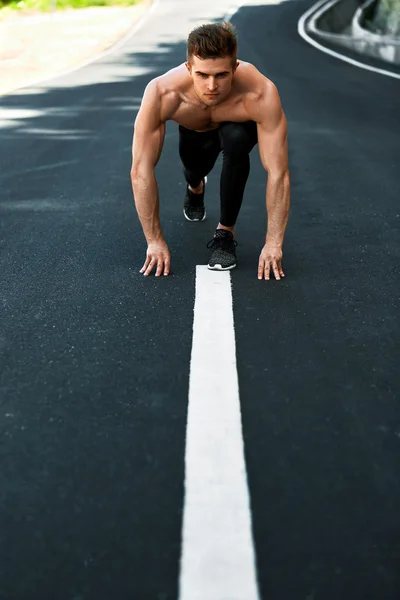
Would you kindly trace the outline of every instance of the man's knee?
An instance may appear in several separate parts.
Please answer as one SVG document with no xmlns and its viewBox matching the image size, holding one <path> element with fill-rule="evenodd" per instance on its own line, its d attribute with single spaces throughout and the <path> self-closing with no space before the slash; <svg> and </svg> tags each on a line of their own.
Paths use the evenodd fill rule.
<svg viewBox="0 0 400 600">
<path fill-rule="evenodd" d="M 203 175 L 188 169 L 184 168 L 183 170 L 185 179 L 188 184 L 193 188 L 195 188 L 199 186 L 204 176 Z"/>
</svg>

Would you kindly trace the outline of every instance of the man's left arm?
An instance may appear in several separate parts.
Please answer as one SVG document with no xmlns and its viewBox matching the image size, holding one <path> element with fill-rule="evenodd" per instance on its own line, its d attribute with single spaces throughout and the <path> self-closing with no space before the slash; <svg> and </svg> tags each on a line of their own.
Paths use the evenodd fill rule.
<svg viewBox="0 0 400 600">
<path fill-rule="evenodd" d="M 266 240 L 259 258 L 258 273 L 258 278 L 269 280 L 271 268 L 277 280 L 284 276 L 282 265 L 282 251 L 284 237 L 289 215 L 290 203 L 290 178 L 288 164 L 287 129 L 287 124 L 277 89 L 272 82 L 269 81 L 252 111 L 254 119 L 257 123 L 258 133 L 258 142 L 261 161 L 268 174 L 268 179 L 266 193 L 266 202 L 268 221 Z"/>
</svg>

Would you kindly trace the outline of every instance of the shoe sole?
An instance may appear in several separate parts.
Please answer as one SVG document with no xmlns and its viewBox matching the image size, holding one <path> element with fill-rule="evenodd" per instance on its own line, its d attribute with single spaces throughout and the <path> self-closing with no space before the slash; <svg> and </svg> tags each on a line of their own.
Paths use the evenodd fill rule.
<svg viewBox="0 0 400 600">
<path fill-rule="evenodd" d="M 225 271 L 234 269 L 237 265 L 235 264 L 228 267 L 223 267 L 219 264 L 217 264 L 212 266 L 208 265 L 207 266 L 209 270 Z"/>
<path fill-rule="evenodd" d="M 186 214 L 184 209 L 183 212 L 185 219 L 191 222 L 200 222 L 205 220 L 206 216 L 206 212 L 205 211 L 204 215 L 202 219 L 190 219 Z"/>
</svg>

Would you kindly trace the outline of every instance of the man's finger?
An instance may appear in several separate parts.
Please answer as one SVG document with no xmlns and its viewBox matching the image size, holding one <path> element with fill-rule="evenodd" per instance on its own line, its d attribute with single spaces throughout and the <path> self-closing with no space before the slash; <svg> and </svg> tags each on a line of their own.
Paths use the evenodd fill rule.
<svg viewBox="0 0 400 600">
<path fill-rule="evenodd" d="M 161 258 L 158 259 L 156 274 L 155 272 L 155 276 L 158 277 L 162 274 L 162 273 L 164 265 L 163 263 L 163 259 Z"/>
<path fill-rule="evenodd" d="M 272 265 L 274 274 L 276 279 L 279 280 L 280 280 L 280 274 L 277 263 L 276 261 L 273 261 Z"/>
<path fill-rule="evenodd" d="M 262 279 L 264 270 L 264 260 L 260 259 L 259 261 L 258 272 L 258 279 Z"/>
<path fill-rule="evenodd" d="M 169 275 L 170 269 L 170 259 L 168 258 L 169 259 L 165 259 L 164 266 L 164 276 L 165 276 Z"/>
<path fill-rule="evenodd" d="M 140 271 L 142 274 L 145 271 L 150 261 L 150 257 L 147 256 L 143 266 Z"/>
<path fill-rule="evenodd" d="M 265 263 L 264 270 L 264 278 L 267 280 L 271 279 L 270 278 L 270 265 L 269 261 Z"/>
<path fill-rule="evenodd" d="M 283 277 L 285 276 L 284 271 L 283 273 L 282 262 L 280 259 L 278 262 L 277 260 L 277 264 L 280 276 Z"/>
<path fill-rule="evenodd" d="M 147 267 L 147 268 L 144 273 L 144 276 L 148 276 L 150 274 L 154 267 L 156 262 L 154 258 L 153 257 Z"/>
</svg>

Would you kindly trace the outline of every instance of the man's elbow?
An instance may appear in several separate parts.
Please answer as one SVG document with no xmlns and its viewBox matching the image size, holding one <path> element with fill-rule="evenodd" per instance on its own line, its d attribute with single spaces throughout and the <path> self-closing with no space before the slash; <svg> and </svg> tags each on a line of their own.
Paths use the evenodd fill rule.
<svg viewBox="0 0 400 600">
<path fill-rule="evenodd" d="M 282 182 L 286 186 L 290 186 L 290 176 L 289 169 L 287 165 L 283 166 L 278 166 L 274 168 L 268 169 L 268 179 L 278 183 Z"/>
<path fill-rule="evenodd" d="M 137 152 L 132 152 L 132 161 L 131 165 L 130 176 L 132 181 L 138 178 L 139 177 L 142 170 L 143 165 L 143 161 L 141 161 Z"/>
<path fill-rule="evenodd" d="M 130 177 L 133 185 L 134 183 L 138 184 L 142 181 L 147 178 L 146 170 L 142 164 L 134 161 L 131 168 L 130 173 Z"/>
<path fill-rule="evenodd" d="M 130 172 L 130 176 L 132 184 L 139 178 L 139 170 L 137 165 L 133 164 L 132 164 Z"/>
</svg>

